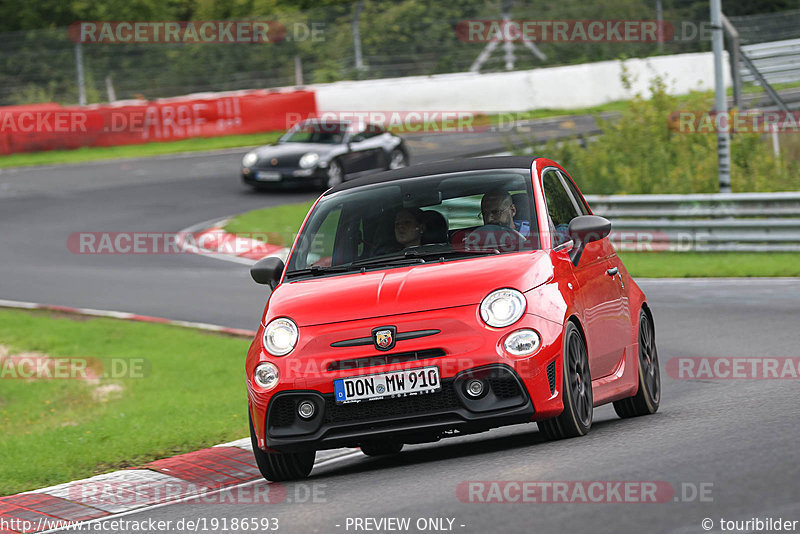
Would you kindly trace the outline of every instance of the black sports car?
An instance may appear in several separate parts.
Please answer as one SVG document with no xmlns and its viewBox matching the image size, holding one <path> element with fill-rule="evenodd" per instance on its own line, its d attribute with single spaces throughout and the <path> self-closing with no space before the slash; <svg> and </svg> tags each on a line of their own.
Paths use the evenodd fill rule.
<svg viewBox="0 0 800 534">
<path fill-rule="evenodd" d="M 402 138 L 392 134 L 375 124 L 340 121 L 324 121 L 312 119 L 300 122 L 291 128 L 274 144 L 260 147 L 247 153 L 242 159 L 242 178 L 245 183 L 255 188 L 283 188 L 310 185 L 326 189 L 355 176 L 378 170 L 395 169 L 407 166 L 409 162 L 408 151 Z"/>
</svg>

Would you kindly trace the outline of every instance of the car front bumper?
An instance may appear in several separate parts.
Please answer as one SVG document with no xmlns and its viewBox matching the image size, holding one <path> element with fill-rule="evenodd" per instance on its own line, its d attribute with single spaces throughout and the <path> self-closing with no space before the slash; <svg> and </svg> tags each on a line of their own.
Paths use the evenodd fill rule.
<svg viewBox="0 0 800 534">
<path fill-rule="evenodd" d="M 243 182 L 248 185 L 264 188 L 286 189 L 306 186 L 321 187 L 327 184 L 327 170 L 320 168 L 307 169 L 293 168 L 243 168 L 241 172 L 241 177 Z M 278 179 L 263 180 L 258 178 L 259 172 L 277 173 L 281 177 Z"/>
<path fill-rule="evenodd" d="M 323 449 L 358 445 L 362 440 L 387 438 L 405 442 L 419 442 L 434 441 L 444 436 L 478 432 L 508 424 L 529 422 L 535 411 L 523 385 L 514 371 L 504 366 L 487 366 L 462 372 L 455 378 L 443 380 L 441 390 L 432 393 L 338 405 L 331 394 L 321 394 L 315 391 L 286 391 L 274 396 L 268 409 L 266 421 L 266 441 L 269 447 L 276 450 Z M 464 383 L 473 376 L 483 377 L 492 385 L 483 397 L 471 400 L 464 392 Z M 312 418 L 304 420 L 297 415 L 298 403 L 311 400 L 318 408 Z"/>
<path fill-rule="evenodd" d="M 500 329 L 486 327 L 477 316 L 475 306 L 463 306 L 442 310 L 424 311 L 381 320 L 396 326 L 399 333 L 435 327 L 440 331 L 437 335 L 399 342 L 391 352 L 378 353 L 373 346 L 333 348 L 332 344 L 342 340 L 367 336 L 377 323 L 372 319 L 300 328 L 300 343 L 288 357 L 276 358 L 266 353 L 261 343 L 262 326 L 251 346 L 246 367 L 249 404 L 259 447 L 266 450 L 323 449 L 357 445 L 365 440 L 389 437 L 406 443 L 432 441 L 446 436 L 477 432 L 500 426 L 546 419 L 559 414 L 563 408 L 561 396 L 562 368 L 559 364 L 562 352 L 562 325 L 529 313 L 512 326 Z M 431 366 L 439 367 L 442 389 L 438 392 L 341 404 L 334 402 L 334 379 Z M 503 340 L 515 330 L 532 327 L 540 334 L 542 342 L 538 350 L 527 357 L 512 357 L 502 349 Z M 253 382 L 252 372 L 262 361 L 270 361 L 279 367 L 281 379 L 275 389 L 266 392 Z M 478 402 L 467 398 L 463 385 L 468 377 L 484 377 L 491 386 L 489 393 Z M 311 400 L 316 406 L 315 417 L 305 422 L 297 414 L 297 406 L 303 400 Z M 401 357 L 381 364 L 374 358 Z M 345 362 L 356 362 L 354 368 L 337 365 Z"/>
</svg>

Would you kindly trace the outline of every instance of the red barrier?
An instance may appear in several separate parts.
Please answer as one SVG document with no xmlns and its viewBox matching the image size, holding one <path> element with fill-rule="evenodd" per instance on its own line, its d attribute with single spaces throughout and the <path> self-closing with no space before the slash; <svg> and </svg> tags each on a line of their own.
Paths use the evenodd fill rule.
<svg viewBox="0 0 800 534">
<path fill-rule="evenodd" d="M 81 107 L 63 107 L 56 104 L 42 104 L 27 106 L 0 107 L 0 154 L 78 148 L 84 146 L 111 146 L 176 140 L 194 137 L 209 137 L 286 130 L 296 118 L 315 115 L 317 111 L 314 92 L 305 91 L 282 93 L 259 90 L 205 98 L 190 98 L 186 97 L 120 105 L 97 105 Z"/>
</svg>

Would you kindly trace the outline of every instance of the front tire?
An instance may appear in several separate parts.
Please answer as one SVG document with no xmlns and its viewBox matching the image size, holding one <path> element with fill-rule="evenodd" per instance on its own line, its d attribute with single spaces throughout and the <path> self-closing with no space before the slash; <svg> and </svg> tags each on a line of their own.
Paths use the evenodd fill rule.
<svg viewBox="0 0 800 534">
<path fill-rule="evenodd" d="M 369 441 L 361 443 L 360 448 L 363 453 L 368 456 L 379 456 L 392 455 L 401 452 L 404 444 L 400 442 L 396 442 L 388 440 L 377 440 L 375 441 Z"/>
<path fill-rule="evenodd" d="M 620 400 L 613 403 L 616 413 L 622 418 L 627 418 L 653 414 L 658 410 L 660 402 L 660 374 L 653 321 L 643 309 L 640 313 L 638 342 L 639 347 L 638 354 L 638 390 L 635 396 Z"/>
<path fill-rule="evenodd" d="M 564 331 L 564 343 L 562 393 L 564 408 L 559 416 L 547 420 L 536 422 L 539 429 L 548 440 L 554 440 L 582 436 L 588 433 L 591 427 L 593 414 L 593 399 L 590 374 L 585 340 L 577 327 L 570 321 Z"/>
<path fill-rule="evenodd" d="M 260 472 L 266 480 L 275 482 L 293 480 L 306 478 L 313 468 L 316 451 L 308 451 L 293 453 L 266 452 L 258 447 L 252 420 L 252 415 L 249 415 L 249 422 L 251 442 L 255 459 Z"/>
</svg>

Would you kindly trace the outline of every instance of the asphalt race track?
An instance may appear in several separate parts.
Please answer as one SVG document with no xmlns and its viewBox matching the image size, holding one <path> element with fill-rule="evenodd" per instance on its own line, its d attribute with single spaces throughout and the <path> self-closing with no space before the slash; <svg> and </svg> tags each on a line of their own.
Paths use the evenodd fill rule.
<svg viewBox="0 0 800 534">
<path fill-rule="evenodd" d="M 410 517 L 413 533 L 419 518 L 450 518 L 454 533 L 704 532 L 701 521 L 713 519 L 712 532 L 720 532 L 719 521 L 758 518 L 800 520 L 800 433 L 797 414 L 800 393 L 795 380 L 679 380 L 665 372 L 668 359 L 692 357 L 799 357 L 800 280 L 648 280 L 641 282 L 655 314 L 664 398 L 655 416 L 623 421 L 608 406 L 596 410 L 593 430 L 586 438 L 544 443 L 534 425 L 517 426 L 425 445 L 410 446 L 395 458 L 368 458 L 359 452 L 315 468 L 307 482 L 284 484 L 288 499 L 275 505 L 182 503 L 127 514 L 125 520 L 235 519 L 277 517 L 281 532 L 300 533 L 372 532 L 389 530 L 355 530 L 348 518 Z M 266 292 L 250 280 L 246 266 L 193 255 L 75 255 L 66 249 L 67 236 L 78 231 L 174 232 L 194 224 L 259 207 L 311 199 L 313 192 L 255 194 L 240 184 L 237 171 L 243 149 L 219 154 L 0 171 L 0 298 L 117 310 L 254 329 L 263 305 Z M 671 484 L 675 495 L 661 503 L 478 503 L 459 500 L 458 485 L 470 481 L 661 481 Z M 430 134 L 412 139 L 414 162 L 466 155 L 463 137 Z M 468 150 L 490 152 L 492 144 L 476 142 Z M 493 150 L 503 150 L 501 141 L 495 140 Z M 315 493 L 316 503 L 304 497 Z"/>
</svg>

